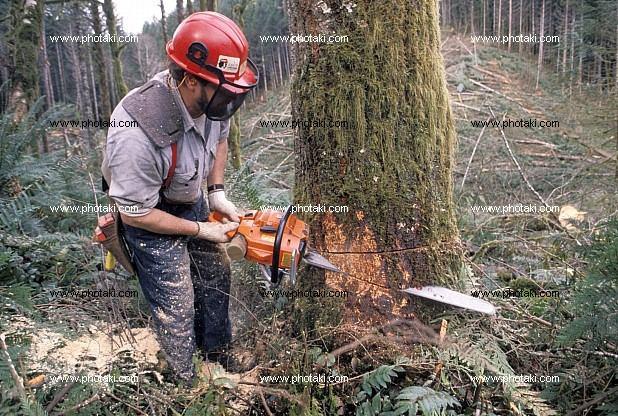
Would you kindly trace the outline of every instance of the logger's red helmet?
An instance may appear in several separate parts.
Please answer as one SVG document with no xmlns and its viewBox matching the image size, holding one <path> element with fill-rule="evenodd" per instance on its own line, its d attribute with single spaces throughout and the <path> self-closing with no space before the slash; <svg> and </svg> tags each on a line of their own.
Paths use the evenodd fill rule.
<svg viewBox="0 0 618 416">
<path fill-rule="evenodd" d="M 259 73 L 257 67 L 248 57 L 248 42 L 242 31 L 232 20 L 221 14 L 214 12 L 199 12 L 190 15 L 180 23 L 166 47 L 167 54 L 176 64 L 186 71 L 206 81 L 218 86 L 217 91 L 211 100 L 215 115 L 210 113 L 209 118 L 216 120 L 223 120 L 229 118 L 243 102 L 247 93 L 258 84 Z"/>
</svg>

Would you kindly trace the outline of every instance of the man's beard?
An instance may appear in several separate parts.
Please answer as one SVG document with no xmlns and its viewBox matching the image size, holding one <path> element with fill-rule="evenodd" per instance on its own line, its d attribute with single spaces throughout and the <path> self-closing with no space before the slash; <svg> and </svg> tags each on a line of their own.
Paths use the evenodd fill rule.
<svg viewBox="0 0 618 416">
<path fill-rule="evenodd" d="M 197 105 L 200 110 L 203 114 L 207 114 L 208 108 L 210 101 L 208 98 L 206 91 L 205 93 L 206 88 L 202 87 L 201 86 L 200 92 L 200 96 L 198 100 L 197 101 Z"/>
</svg>

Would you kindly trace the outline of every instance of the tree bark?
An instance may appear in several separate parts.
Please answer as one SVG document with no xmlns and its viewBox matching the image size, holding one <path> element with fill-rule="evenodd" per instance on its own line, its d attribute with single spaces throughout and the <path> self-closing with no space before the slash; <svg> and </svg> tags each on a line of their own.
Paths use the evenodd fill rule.
<svg viewBox="0 0 618 416">
<path fill-rule="evenodd" d="M 471 32 L 473 36 L 476 35 L 474 21 L 474 0 L 470 0 L 470 16 Z"/>
<path fill-rule="evenodd" d="M 523 0 L 520 0 L 519 5 L 519 34 L 523 34 Z M 523 42 L 519 42 L 518 49 L 518 53 L 521 55 L 522 51 Z"/>
<path fill-rule="evenodd" d="M 168 40 L 168 34 L 167 22 L 166 18 L 164 5 L 163 0 L 160 0 L 159 7 L 160 5 L 161 15 L 161 26 L 164 44 L 164 48 L 166 44 L 167 46 Z"/>
<path fill-rule="evenodd" d="M 493 5 L 492 10 L 493 14 L 492 27 L 492 34 L 495 35 L 497 34 L 497 13 L 496 0 L 493 0 Z"/>
<path fill-rule="evenodd" d="M 562 73 L 566 72 L 567 63 L 568 43 L 568 24 L 569 8 L 569 4 L 568 0 L 566 0 L 565 12 L 564 25 L 564 34 L 563 43 L 564 43 L 562 63 Z"/>
<path fill-rule="evenodd" d="M 498 36 L 501 36 L 502 34 L 502 0 L 499 0 L 498 3 Z"/>
<path fill-rule="evenodd" d="M 200 11 L 202 11 L 202 12 L 207 10 L 207 4 L 206 0 L 200 0 L 199 3 Z"/>
<path fill-rule="evenodd" d="M 83 88 L 82 87 L 82 81 L 80 69 L 81 67 L 81 63 L 77 52 L 75 43 L 71 42 L 69 47 L 71 62 L 71 67 L 73 75 L 73 84 L 75 91 L 75 103 L 78 111 L 82 112 L 84 109 L 84 101 L 82 95 Z M 74 33 L 72 23 L 69 23 L 69 32 L 73 37 Z"/>
<path fill-rule="evenodd" d="M 207 4 L 206 6 L 208 11 L 216 11 L 217 9 L 217 4 L 216 0 L 207 0 Z"/>
<path fill-rule="evenodd" d="M 186 4 L 187 16 L 188 16 L 194 13 L 192 2 L 191 0 L 186 0 Z"/>
<path fill-rule="evenodd" d="M 570 62 L 569 85 L 569 96 L 573 95 L 572 94 L 573 81 L 574 69 L 574 65 L 575 43 L 575 27 L 576 13 L 574 12 L 571 14 L 573 15 L 572 19 L 571 28 L 572 33 L 571 34 L 571 45 Z M 618 70 L 618 65 L 617 68 Z"/>
<path fill-rule="evenodd" d="M 183 4 L 183 0 L 176 0 L 176 6 L 177 20 L 178 24 L 180 24 L 184 18 Z"/>
<path fill-rule="evenodd" d="M 102 42 L 94 42 L 94 58 L 96 70 L 97 84 L 99 85 L 100 101 L 100 115 L 101 119 L 106 121 L 110 119 L 111 111 L 111 103 L 109 93 L 109 80 L 107 74 L 107 66 L 105 62 L 104 51 L 104 47 Z M 93 27 L 96 36 L 103 33 L 102 25 L 100 17 L 99 0 L 92 0 L 90 3 L 90 8 Z M 95 111 L 95 115 L 98 119 L 99 116 Z"/>
<path fill-rule="evenodd" d="M 296 165 L 294 200 L 299 204 L 346 205 L 351 211 L 345 214 L 325 213 L 307 215 L 311 225 L 311 244 L 348 275 L 338 274 L 312 269 L 298 281 L 306 287 L 316 288 L 324 284 L 350 293 L 343 308 L 340 303 L 331 307 L 315 302 L 296 311 L 307 325 L 332 322 L 332 316 L 343 309 L 345 319 L 361 324 L 380 322 L 393 316 L 405 316 L 411 313 L 409 297 L 398 289 L 430 283 L 457 286 L 462 257 L 454 213 L 451 175 L 453 167 L 455 134 L 440 50 L 440 38 L 437 2 L 430 0 L 377 2 L 372 0 L 357 0 L 354 10 L 325 15 L 315 1 L 292 0 L 291 33 L 314 33 L 329 32 L 349 35 L 351 42 L 331 45 L 304 43 L 292 45 L 297 62 L 292 91 L 292 110 L 294 119 L 314 121 L 343 120 L 349 123 L 350 129 L 299 127 L 295 141 Z M 392 30 L 401 26 L 408 30 Z"/>
<path fill-rule="evenodd" d="M 42 76 L 46 100 L 47 108 L 51 108 L 55 101 L 53 86 L 51 79 L 51 74 L 46 41 L 46 33 L 44 17 L 44 1 L 40 0 L 37 5 L 41 18 L 40 29 L 40 56 L 41 66 L 43 70 Z"/>
<path fill-rule="evenodd" d="M 93 110 L 93 114 L 95 118 L 98 117 L 99 109 L 98 99 L 97 95 L 94 74 L 94 69 L 92 59 L 92 54 L 90 49 L 88 47 L 87 51 L 88 65 L 88 69 L 86 72 L 86 78 L 87 82 L 90 82 L 92 96 Z M 87 78 L 90 74 L 90 79 Z"/>
<path fill-rule="evenodd" d="M 264 91 L 266 95 L 268 92 L 268 81 L 266 65 L 265 57 L 264 56 L 263 43 L 260 44 L 261 52 L 261 56 L 262 72 L 260 75 L 264 82 L 263 81 Z"/>
<path fill-rule="evenodd" d="M 512 0 L 509 0 L 509 15 L 508 34 L 509 37 L 508 42 L 508 52 L 512 51 L 511 50 L 511 46 L 512 26 Z"/>
<path fill-rule="evenodd" d="M 240 118 L 240 110 L 231 118 L 230 130 L 228 139 L 231 165 L 237 170 L 241 169 L 242 162 L 241 141 Z M 242 31 L 244 28 L 244 21 L 243 17 L 245 9 L 248 4 L 248 0 L 242 0 L 233 7 L 232 12 L 234 18 L 237 22 Z M 213 4 L 209 4 L 210 10 L 214 11 L 215 5 L 213 1 Z"/>
<path fill-rule="evenodd" d="M 537 73 L 535 86 L 535 90 L 539 88 L 539 83 L 540 77 L 542 70 L 543 65 L 544 49 L 544 44 L 543 40 L 545 27 L 545 0 L 542 0 L 540 27 L 539 50 L 538 54 Z"/>
<path fill-rule="evenodd" d="M 51 79 L 50 65 L 49 63 L 45 36 L 46 36 L 44 16 L 44 0 L 39 0 L 37 4 L 38 12 L 40 19 L 40 52 L 39 56 L 42 68 L 42 74 L 45 96 L 46 104 L 48 109 L 52 107 L 55 100 L 53 91 L 53 87 Z M 46 131 L 43 131 L 41 136 L 42 140 L 43 152 L 48 153 L 50 149 L 48 136 Z"/>
<path fill-rule="evenodd" d="M 617 8 L 617 12 L 616 39 L 616 53 L 615 60 L 614 75 L 615 91 L 618 92 L 618 10 Z M 618 177 L 618 160 L 617 162 L 617 179 Z M 617 144 L 618 142 L 618 133 L 617 136 Z"/>
<path fill-rule="evenodd" d="M 483 36 L 486 36 L 486 15 L 487 11 L 486 6 L 487 6 L 486 1 L 488 0 L 484 0 L 482 1 L 483 25 Z"/>
<path fill-rule="evenodd" d="M 63 60 L 64 60 L 63 55 L 61 58 L 60 50 L 58 46 L 58 42 L 55 42 L 55 48 L 58 66 L 58 75 L 60 87 L 61 94 L 62 98 L 61 97 L 61 102 L 65 103 L 67 99 L 67 92 L 65 80 L 65 74 Z"/>
<path fill-rule="evenodd" d="M 36 0 L 17 1 L 13 0 L 11 4 L 11 16 L 13 17 L 10 31 L 7 40 L 10 58 L 12 64 L 10 70 L 11 90 L 9 96 L 8 108 L 13 114 L 14 122 L 20 122 L 27 112 L 30 105 L 40 97 L 39 86 L 38 56 L 41 44 L 42 5 L 45 0 L 39 0 L 38 5 Z"/>
<path fill-rule="evenodd" d="M 114 10 L 112 0 L 104 0 L 103 8 L 106 18 L 106 26 L 112 40 L 110 43 L 113 67 L 113 72 L 116 88 L 116 95 L 119 100 L 128 93 L 128 88 L 125 83 L 123 78 L 121 58 L 120 58 L 123 46 L 122 47 L 118 41 L 117 36 L 116 19 Z M 118 103 L 114 102 L 114 106 Z"/>
</svg>

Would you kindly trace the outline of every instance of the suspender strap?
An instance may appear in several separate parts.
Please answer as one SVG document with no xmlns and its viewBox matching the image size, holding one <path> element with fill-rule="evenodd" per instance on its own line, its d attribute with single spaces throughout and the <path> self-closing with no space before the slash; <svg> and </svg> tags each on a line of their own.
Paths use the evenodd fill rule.
<svg viewBox="0 0 618 416">
<path fill-rule="evenodd" d="M 177 143 L 175 142 L 171 144 L 171 161 L 167 176 L 162 186 L 164 188 L 168 188 L 171 183 L 175 171 L 177 158 Z"/>
</svg>

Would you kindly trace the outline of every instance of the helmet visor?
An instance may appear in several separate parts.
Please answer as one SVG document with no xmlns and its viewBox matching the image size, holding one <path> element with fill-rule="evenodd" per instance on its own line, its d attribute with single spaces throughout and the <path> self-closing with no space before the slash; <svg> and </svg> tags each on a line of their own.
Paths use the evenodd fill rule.
<svg viewBox="0 0 618 416">
<path fill-rule="evenodd" d="M 243 85 L 231 82 L 225 79 L 223 72 L 217 68 L 210 65 L 206 68 L 217 75 L 219 79 L 219 84 L 215 92 L 210 100 L 206 110 L 206 115 L 210 120 L 217 121 L 221 121 L 229 119 L 240 107 L 243 103 L 247 95 L 258 83 L 258 69 L 252 61 L 248 58 L 247 62 L 255 78 L 255 82 L 249 85 Z"/>
<path fill-rule="evenodd" d="M 215 121 L 221 121 L 229 119 L 240 107 L 243 103 L 250 89 L 246 89 L 246 91 L 242 93 L 233 93 L 231 92 L 221 84 L 217 88 L 214 94 L 210 100 L 205 112 L 208 119 Z"/>
</svg>

